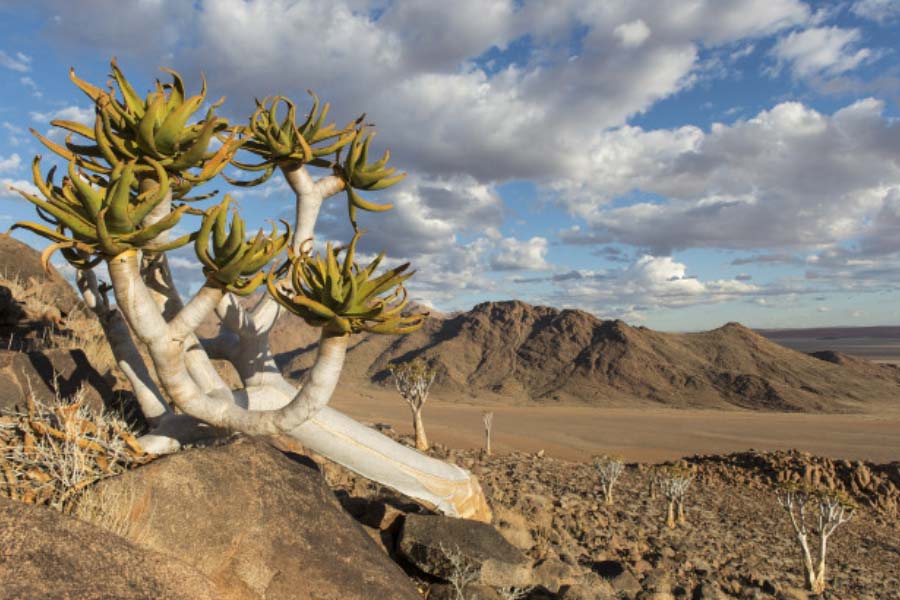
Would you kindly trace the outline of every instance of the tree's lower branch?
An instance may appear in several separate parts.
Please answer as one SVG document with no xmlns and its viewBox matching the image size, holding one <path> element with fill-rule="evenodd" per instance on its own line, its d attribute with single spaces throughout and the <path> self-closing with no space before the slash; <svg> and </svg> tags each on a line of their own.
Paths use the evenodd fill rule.
<svg viewBox="0 0 900 600">
<path fill-rule="evenodd" d="M 477 479 L 465 469 L 430 457 L 396 442 L 329 407 L 325 407 L 309 420 L 289 433 L 290 437 L 298 441 L 305 447 L 369 479 L 383 484 L 439 510 L 447 515 L 491 522 L 491 513 Z"/>
<path fill-rule="evenodd" d="M 76 283 L 87 305 L 96 315 L 103 329 L 117 365 L 130 383 L 143 415 L 151 426 L 166 414 L 170 414 L 171 410 L 151 376 L 126 323 L 118 309 L 110 307 L 99 290 L 95 273 L 91 270 L 78 270 Z"/>
</svg>

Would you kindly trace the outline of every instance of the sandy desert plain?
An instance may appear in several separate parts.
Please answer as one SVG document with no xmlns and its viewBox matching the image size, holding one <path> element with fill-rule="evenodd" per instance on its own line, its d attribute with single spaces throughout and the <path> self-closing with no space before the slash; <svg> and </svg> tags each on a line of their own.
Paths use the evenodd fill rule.
<svg viewBox="0 0 900 600">
<path fill-rule="evenodd" d="M 586 461 L 592 454 L 618 453 L 631 462 L 661 462 L 695 454 L 723 454 L 751 449 L 772 450 L 793 448 L 824 456 L 885 463 L 900 458 L 900 411 L 877 415 L 769 413 L 765 412 L 651 408 L 605 408 L 562 406 L 495 406 L 454 402 L 431 397 L 422 412 L 430 440 L 455 448 L 480 448 L 482 444 L 482 411 L 494 411 L 493 446 L 499 451 L 516 450 L 530 452 L 544 450 L 549 456 L 576 461 Z M 409 411 L 390 390 L 373 389 L 356 394 L 337 394 L 333 406 L 363 421 L 388 423 L 401 433 L 412 433 Z"/>
<path fill-rule="evenodd" d="M 639 407 L 619 408 L 543 405 L 514 406 L 457 400 L 434 392 L 423 410 L 430 439 L 455 448 L 479 448 L 482 444 L 482 411 L 494 411 L 493 444 L 498 450 L 545 451 L 549 456 L 581 462 L 598 453 L 615 452 L 634 462 L 661 462 L 695 454 L 722 454 L 750 449 L 771 450 L 794 448 L 824 456 L 885 463 L 900 459 L 900 407 L 867 414 L 826 414 Z M 803 353 L 832 350 L 884 364 L 900 364 L 900 327 L 869 327 L 790 330 L 759 330 L 770 340 Z M 364 421 L 389 423 L 400 433 L 412 432 L 408 408 L 399 400 L 393 388 L 374 387 L 338 392 L 331 404 Z"/>
</svg>

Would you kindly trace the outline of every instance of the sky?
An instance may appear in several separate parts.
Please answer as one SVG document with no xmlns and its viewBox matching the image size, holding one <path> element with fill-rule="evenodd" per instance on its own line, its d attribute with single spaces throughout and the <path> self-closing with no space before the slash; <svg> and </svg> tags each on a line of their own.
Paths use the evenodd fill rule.
<svg viewBox="0 0 900 600">
<path fill-rule="evenodd" d="M 78 0 L 0 1 L 0 229 L 36 215 L 30 205 L 5 186 L 29 188 L 31 158 L 50 154 L 28 133 L 29 127 L 61 140 L 48 122 L 56 118 L 94 122 L 90 103 L 67 79 L 70 66 L 86 81 L 105 83 L 113 55 L 138 90 L 148 92 L 162 65 L 178 70 L 197 91 L 201 72 L 208 78 L 211 99 L 227 96 L 218 112 L 234 123 L 245 123 L 258 97 L 280 94 L 296 100 L 299 112 L 309 111 L 308 88 L 330 103 L 338 125 L 365 113 L 378 131 L 374 150 L 391 149 L 392 163 L 409 174 L 404 182 L 369 199 L 396 205 L 389 213 L 361 213 L 363 255 L 385 250 L 393 264 L 409 260 L 418 271 L 408 285 L 412 297 L 440 311 L 467 310 L 480 301 L 513 299 L 587 312 L 671 332 L 710 329 L 732 320 L 764 328 L 897 324 L 900 315 L 900 0 L 801 1 L 797 0 L 405 0 Z M 284 183 L 275 177 L 263 186 L 234 193 L 250 225 L 290 214 L 294 199 Z M 318 238 L 348 241 L 351 233 L 343 195 L 327 200 L 317 231 Z M 190 246 L 170 256 L 177 279 L 187 291 L 203 282 Z M 45 242 L 17 231 L 12 235 L 40 249 Z"/>
</svg>

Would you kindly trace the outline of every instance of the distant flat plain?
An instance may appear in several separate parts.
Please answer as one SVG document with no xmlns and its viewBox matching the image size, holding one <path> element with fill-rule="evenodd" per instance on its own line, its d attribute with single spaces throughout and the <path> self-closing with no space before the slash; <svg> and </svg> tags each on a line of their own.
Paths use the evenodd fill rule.
<svg viewBox="0 0 900 600">
<path fill-rule="evenodd" d="M 900 327 L 832 327 L 834 328 L 757 330 L 757 332 L 786 347 L 807 353 L 828 350 L 836 351 L 882 363 L 893 363 L 900 364 Z"/>
<path fill-rule="evenodd" d="M 900 460 L 900 397 L 895 410 L 878 414 L 854 415 L 812 414 L 649 408 L 595 408 L 575 406 L 538 406 L 478 405 L 449 402 L 436 397 L 427 403 L 423 413 L 427 431 L 432 441 L 455 447 L 476 448 L 481 446 L 483 433 L 481 413 L 486 409 L 495 412 L 493 446 L 499 452 L 514 450 L 533 452 L 543 449 L 548 455 L 571 460 L 585 460 L 593 454 L 615 452 L 623 455 L 628 461 L 658 462 L 696 454 L 722 454 L 750 449 L 769 450 L 793 448 L 835 458 L 862 459 L 883 463 Z M 759 331 L 774 341 L 802 352 L 833 350 L 884 363 L 900 363 L 900 327 L 888 328 L 836 328 L 809 330 Z M 337 394 L 332 405 L 364 421 L 389 423 L 401 432 L 411 432 L 409 410 L 394 391 L 388 388 L 372 388 L 353 394 Z"/>
</svg>

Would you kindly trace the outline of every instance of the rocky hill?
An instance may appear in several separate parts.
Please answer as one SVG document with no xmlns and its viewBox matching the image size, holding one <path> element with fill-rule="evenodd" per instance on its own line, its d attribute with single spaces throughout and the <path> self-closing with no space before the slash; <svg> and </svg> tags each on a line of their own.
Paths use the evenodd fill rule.
<svg viewBox="0 0 900 600">
<path fill-rule="evenodd" d="M 663 333 L 617 321 L 601 320 L 586 312 L 530 305 L 519 301 L 480 303 L 470 311 L 431 319 L 421 331 L 403 337 L 363 335 L 353 344 L 343 378 L 346 383 L 359 386 L 388 384 L 388 364 L 421 356 L 440 371 L 433 393 L 444 399 L 478 399 L 507 403 L 575 403 L 602 406 L 622 406 L 642 403 L 678 407 L 739 408 L 758 410 L 833 412 L 864 411 L 891 404 L 900 392 L 900 369 L 834 353 L 805 354 L 782 347 L 736 322 L 701 333 Z M 276 328 L 272 343 L 286 374 L 299 378 L 314 360 L 315 334 L 292 318 L 285 318 Z"/>
</svg>

